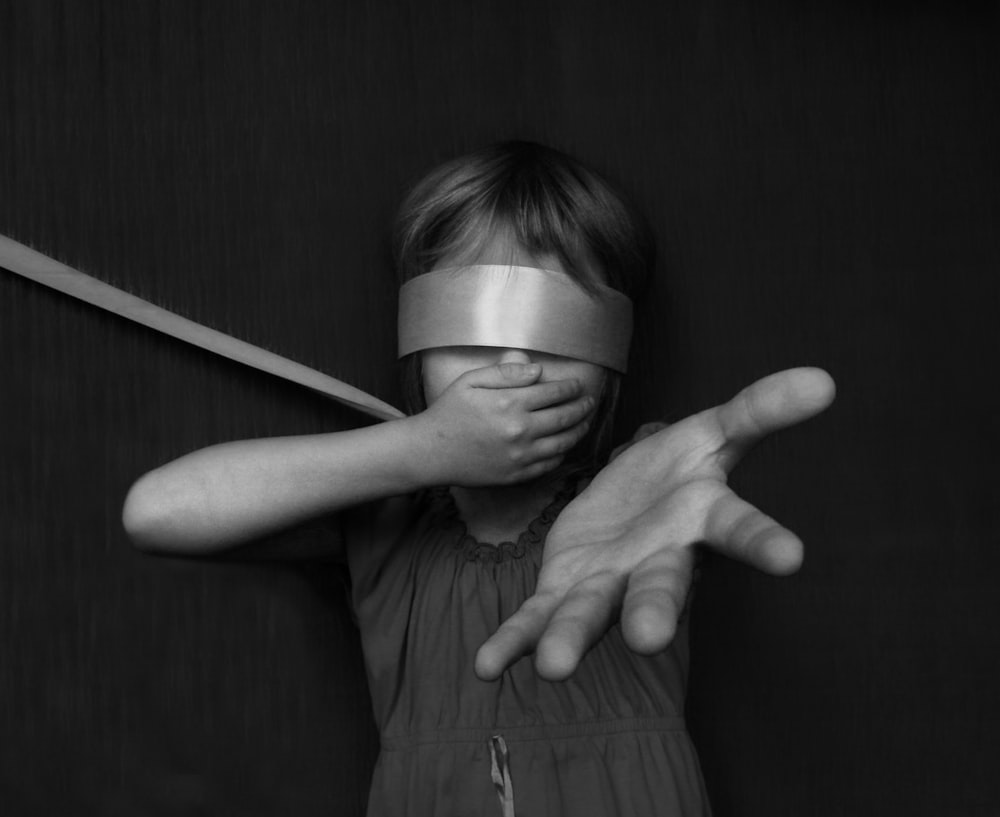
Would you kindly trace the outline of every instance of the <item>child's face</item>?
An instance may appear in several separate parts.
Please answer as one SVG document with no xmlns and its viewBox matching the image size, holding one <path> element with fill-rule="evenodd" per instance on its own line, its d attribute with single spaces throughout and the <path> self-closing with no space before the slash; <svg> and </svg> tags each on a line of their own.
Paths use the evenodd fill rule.
<svg viewBox="0 0 1000 817">
<path fill-rule="evenodd" d="M 469 371 L 505 362 L 538 363 L 543 367 L 539 382 L 577 379 L 586 393 L 592 397 L 597 406 L 604 386 L 605 372 L 603 367 L 593 363 L 557 355 L 524 349 L 482 346 L 452 346 L 430 349 L 421 353 L 425 400 L 429 406 L 460 376 Z M 557 256 L 545 254 L 533 255 L 516 244 L 499 237 L 486 245 L 474 263 L 480 264 L 509 264 L 515 266 L 526 266 L 565 272 L 565 268 Z M 443 259 L 439 267 L 450 266 L 448 259 Z"/>
</svg>

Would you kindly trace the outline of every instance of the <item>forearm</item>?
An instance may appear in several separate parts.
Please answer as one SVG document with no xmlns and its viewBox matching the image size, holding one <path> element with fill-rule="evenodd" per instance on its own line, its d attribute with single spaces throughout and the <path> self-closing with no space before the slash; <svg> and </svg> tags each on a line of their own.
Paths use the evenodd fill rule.
<svg viewBox="0 0 1000 817">
<path fill-rule="evenodd" d="M 240 441 L 217 445 L 191 453 L 146 474 L 134 484 L 125 501 L 122 523 L 138 548 L 170 552 L 210 552 L 238 545 L 290 526 L 364 502 L 417 490 L 433 477 L 433 469 L 428 469 L 426 443 L 409 418 L 355 430 L 328 434 Z"/>
</svg>

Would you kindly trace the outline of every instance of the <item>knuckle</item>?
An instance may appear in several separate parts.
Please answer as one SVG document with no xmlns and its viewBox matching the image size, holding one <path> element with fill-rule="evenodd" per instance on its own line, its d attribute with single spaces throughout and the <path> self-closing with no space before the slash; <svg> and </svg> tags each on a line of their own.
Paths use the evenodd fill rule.
<svg viewBox="0 0 1000 817">
<path fill-rule="evenodd" d="M 544 388 L 539 391 L 539 395 L 543 398 L 546 405 L 555 405 L 563 402 L 566 398 L 565 383 L 561 381 L 556 382 L 548 382 L 540 385 Z"/>
<path fill-rule="evenodd" d="M 524 368 L 522 364 L 513 362 L 505 362 L 497 364 L 497 367 L 501 374 L 507 379 L 515 379 L 520 377 L 523 373 Z"/>
<path fill-rule="evenodd" d="M 756 429 L 763 429 L 765 425 L 763 414 L 758 395 L 754 390 L 747 388 L 740 392 L 737 398 L 753 428 Z"/>
<path fill-rule="evenodd" d="M 522 466 L 528 462 L 527 452 L 522 448 L 515 448 L 510 451 L 508 455 L 509 461 L 516 466 Z"/>
<path fill-rule="evenodd" d="M 519 420 L 510 421 L 504 425 L 502 433 L 505 438 L 510 441 L 518 441 L 525 435 L 526 429 L 524 422 Z"/>
</svg>

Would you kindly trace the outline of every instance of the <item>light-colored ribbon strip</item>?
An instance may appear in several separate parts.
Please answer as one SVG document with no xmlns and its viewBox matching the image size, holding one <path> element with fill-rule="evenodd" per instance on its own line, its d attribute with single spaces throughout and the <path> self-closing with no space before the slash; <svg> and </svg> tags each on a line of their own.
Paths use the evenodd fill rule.
<svg viewBox="0 0 1000 817">
<path fill-rule="evenodd" d="M 430 271 L 407 281 L 400 290 L 398 332 L 400 357 L 420 350 L 451 346 L 482 346 L 527 349 L 586 361 L 625 373 L 632 328 L 632 304 L 627 295 L 605 286 L 598 286 L 593 296 L 563 272 L 528 267 L 504 265 L 474 265 Z"/>
<path fill-rule="evenodd" d="M 381 420 L 396 419 L 405 416 L 398 409 L 346 383 L 303 365 L 188 319 L 157 306 L 63 264 L 7 237 L 0 235 L 0 267 L 71 296 L 211 352 L 306 387 L 327 397 Z"/>
<path fill-rule="evenodd" d="M 498 797 L 502 817 L 516 817 L 512 781 L 509 768 L 509 754 L 504 738 L 500 735 L 495 735 L 490 738 L 491 768 L 491 778 Z"/>
</svg>

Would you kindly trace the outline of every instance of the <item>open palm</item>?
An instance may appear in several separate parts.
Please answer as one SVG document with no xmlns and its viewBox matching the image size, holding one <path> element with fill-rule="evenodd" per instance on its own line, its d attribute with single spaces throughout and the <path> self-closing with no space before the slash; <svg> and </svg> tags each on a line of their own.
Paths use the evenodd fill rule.
<svg viewBox="0 0 1000 817">
<path fill-rule="evenodd" d="M 475 670 L 482 679 L 495 679 L 515 660 L 534 649 L 537 672 L 551 681 L 570 677 L 583 656 L 620 614 L 625 642 L 635 651 L 648 654 L 664 649 L 672 639 L 691 584 L 696 545 L 700 543 L 773 574 L 793 573 L 802 562 L 802 544 L 797 536 L 736 495 L 727 485 L 727 475 L 753 445 L 768 434 L 815 416 L 832 402 L 835 390 L 831 377 L 821 369 L 801 368 L 775 373 L 749 386 L 727 403 L 697 414 L 638 440 L 601 470 L 587 488 L 562 511 L 547 538 L 536 591 L 478 651 Z"/>
</svg>

